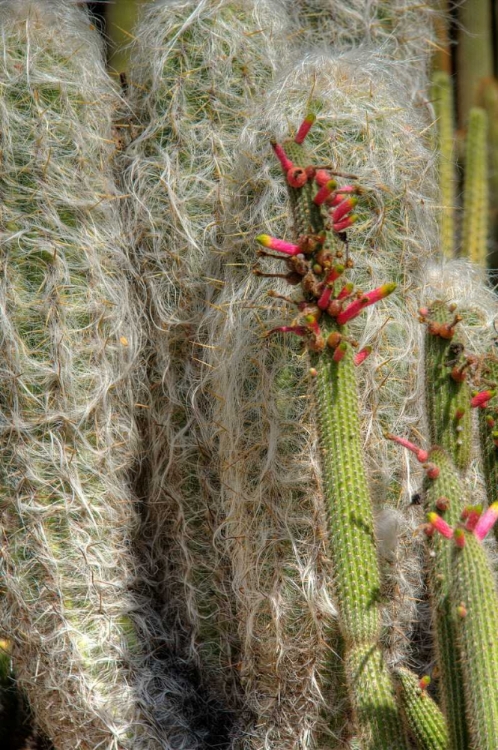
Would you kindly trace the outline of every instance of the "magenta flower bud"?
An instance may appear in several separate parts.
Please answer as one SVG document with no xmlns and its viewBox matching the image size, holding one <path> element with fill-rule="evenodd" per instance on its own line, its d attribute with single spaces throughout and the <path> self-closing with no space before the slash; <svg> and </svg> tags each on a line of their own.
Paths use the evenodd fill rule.
<svg viewBox="0 0 498 750">
<path fill-rule="evenodd" d="M 429 452 L 420 448 L 410 441 L 404 438 L 400 437 L 390 434 L 386 434 L 386 438 L 406 448 L 413 453 L 417 458 L 420 463 L 424 463 L 428 460 L 429 456 Z"/>
<path fill-rule="evenodd" d="M 326 286 L 323 290 L 317 302 L 318 307 L 322 310 L 326 310 L 329 304 L 331 297 L 332 293 L 332 289 Z"/>
<path fill-rule="evenodd" d="M 498 502 L 494 502 L 480 517 L 474 529 L 474 533 L 480 541 L 485 538 L 496 522 L 498 518 Z"/>
<path fill-rule="evenodd" d="M 341 300 L 349 296 L 352 292 L 354 288 L 354 287 L 353 283 L 349 282 L 341 289 L 336 299 Z"/>
<path fill-rule="evenodd" d="M 302 144 L 309 132 L 316 119 L 315 115 L 310 113 L 305 118 L 299 128 L 294 141 L 297 144 Z"/>
<path fill-rule="evenodd" d="M 355 214 L 353 214 L 341 221 L 333 224 L 333 228 L 335 232 L 340 232 L 345 230 L 351 226 L 358 220 L 358 216 Z"/>
<path fill-rule="evenodd" d="M 489 390 L 489 389 L 480 392 L 474 395 L 470 403 L 472 408 L 480 407 L 484 409 L 487 405 L 490 399 L 494 397 L 496 393 L 496 390 Z"/>
<path fill-rule="evenodd" d="M 343 325 L 358 315 L 365 308 L 386 297 L 394 291 L 396 287 L 396 283 L 387 283 L 376 289 L 364 294 L 349 305 L 337 316 L 337 321 L 339 325 Z"/>
<path fill-rule="evenodd" d="M 430 512 L 427 516 L 428 521 L 440 534 L 446 538 L 451 539 L 453 536 L 454 532 L 450 525 L 440 516 L 434 512 Z"/>
<path fill-rule="evenodd" d="M 331 217 L 334 224 L 340 222 L 354 207 L 357 203 L 357 199 L 354 197 L 350 198 L 346 198 L 341 200 L 339 204 L 331 213 Z"/>
<path fill-rule="evenodd" d="M 327 170 L 323 169 L 318 169 L 315 173 L 314 179 L 319 188 L 323 187 L 326 183 L 330 182 L 332 178 L 330 174 Z"/>
<path fill-rule="evenodd" d="M 262 233 L 255 238 L 258 243 L 264 247 L 287 255 L 294 256 L 300 254 L 301 250 L 300 246 L 270 236 Z"/>
<path fill-rule="evenodd" d="M 461 520 L 465 522 L 465 526 L 468 531 L 474 531 L 475 528 L 482 514 L 482 505 L 477 505 L 475 506 L 466 506 L 463 510 L 461 516 Z"/>
<path fill-rule="evenodd" d="M 372 346 L 367 346 L 358 351 L 354 356 L 353 361 L 355 366 L 358 366 L 362 364 L 372 352 Z"/>
<path fill-rule="evenodd" d="M 329 180 L 326 184 L 321 187 L 313 199 L 313 202 L 317 205 L 322 205 L 330 196 L 333 192 L 336 187 L 336 182 L 333 180 Z"/>
<path fill-rule="evenodd" d="M 459 528 L 455 530 L 454 535 L 454 540 L 457 547 L 461 549 L 465 546 L 465 533 L 463 529 Z"/>
<path fill-rule="evenodd" d="M 294 167 L 293 162 L 288 158 L 282 145 L 272 140 L 271 145 L 275 154 L 281 164 L 282 168 L 286 173 Z"/>
<path fill-rule="evenodd" d="M 339 362 L 343 359 L 346 354 L 347 350 L 347 343 L 345 342 L 341 342 L 336 348 L 333 355 L 333 361 L 335 362 Z"/>
</svg>

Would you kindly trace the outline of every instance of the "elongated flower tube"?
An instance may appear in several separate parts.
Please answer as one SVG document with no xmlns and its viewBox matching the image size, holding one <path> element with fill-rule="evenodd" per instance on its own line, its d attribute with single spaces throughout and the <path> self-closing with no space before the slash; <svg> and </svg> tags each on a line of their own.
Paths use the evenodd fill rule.
<svg viewBox="0 0 498 750">
<path fill-rule="evenodd" d="M 454 531 L 452 527 L 440 516 L 434 512 L 430 512 L 427 517 L 429 522 L 433 528 L 445 538 L 450 539 L 453 537 Z"/>
<path fill-rule="evenodd" d="M 306 138 L 312 126 L 316 119 L 316 116 L 310 112 L 305 118 L 299 128 L 294 140 L 295 144 L 302 144 Z"/>
<path fill-rule="evenodd" d="M 425 450 L 420 448 L 407 439 L 403 438 L 390 434 L 386 434 L 386 438 L 406 448 L 415 455 L 417 459 L 420 463 L 424 463 L 428 460 L 429 456 L 429 452 Z"/>
<path fill-rule="evenodd" d="M 494 502 L 480 517 L 474 528 L 474 534 L 481 542 L 493 527 L 498 519 L 498 502 Z"/>
<path fill-rule="evenodd" d="M 302 252 L 300 246 L 264 234 L 260 234 L 255 238 L 258 243 L 264 247 L 288 255 L 293 256 Z"/>
<path fill-rule="evenodd" d="M 487 390 L 479 392 L 472 397 L 469 405 L 473 408 L 485 408 L 488 404 L 491 399 L 496 395 L 496 390 L 485 389 Z"/>
<path fill-rule="evenodd" d="M 367 307 L 385 298 L 393 292 L 396 288 L 396 283 L 387 283 L 378 288 L 367 293 L 362 293 L 360 297 L 345 308 L 336 318 L 338 324 L 343 325 L 356 317 Z"/>
</svg>

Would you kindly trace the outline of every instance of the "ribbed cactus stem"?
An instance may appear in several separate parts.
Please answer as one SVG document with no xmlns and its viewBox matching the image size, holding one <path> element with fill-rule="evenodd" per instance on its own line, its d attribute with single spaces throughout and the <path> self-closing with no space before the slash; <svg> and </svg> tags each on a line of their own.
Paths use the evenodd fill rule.
<svg viewBox="0 0 498 750">
<path fill-rule="evenodd" d="M 479 424 L 479 433 L 482 463 L 488 501 L 490 505 L 498 499 L 498 398 L 496 395 L 484 404 L 482 408 L 478 408 Z M 493 355 L 488 355 L 484 360 L 482 370 L 482 376 L 488 384 L 498 386 L 498 359 Z M 498 533 L 495 526 L 495 535 Z"/>
<path fill-rule="evenodd" d="M 346 673 L 351 692 L 355 697 L 353 708 L 357 724 L 362 729 L 358 747 L 362 750 L 403 750 L 409 747 L 401 721 L 399 708 L 393 688 L 392 678 L 388 671 L 384 657 L 378 644 L 356 644 L 346 652 L 345 659 Z"/>
<path fill-rule="evenodd" d="M 488 119 L 488 160 L 489 172 L 488 176 L 489 198 L 489 212 L 491 247 L 491 257 L 488 265 L 492 268 L 498 267 L 498 257 L 497 253 L 498 243 L 498 81 L 493 78 L 482 80 L 478 105 L 483 107 L 487 113 Z"/>
<path fill-rule="evenodd" d="M 437 119 L 437 146 L 439 163 L 438 170 L 441 204 L 438 213 L 440 225 L 440 249 L 445 257 L 455 257 L 455 210 L 456 202 L 455 193 L 456 189 L 454 155 L 454 116 L 453 83 L 449 73 L 439 71 L 433 74 L 431 98 Z"/>
<path fill-rule="evenodd" d="M 336 322 L 344 314 L 337 309 L 335 321 L 332 311 L 337 294 L 345 283 L 340 278 L 333 299 L 325 305 L 319 333 L 313 328 L 311 363 L 315 374 L 315 391 L 316 413 L 321 455 L 323 491 L 328 511 L 330 532 L 330 552 L 334 566 L 335 588 L 339 611 L 339 625 L 345 646 L 345 661 L 351 701 L 364 748 L 383 750 L 406 747 L 406 738 L 398 713 L 393 685 L 379 646 L 380 624 L 379 598 L 380 592 L 380 576 L 377 558 L 372 504 L 365 471 L 355 368 L 347 327 Z M 303 293 L 318 297 L 318 307 L 323 297 L 320 278 L 327 279 L 338 276 L 321 267 L 327 262 L 331 268 L 342 253 L 338 237 L 330 230 L 325 231 L 325 215 L 313 200 L 318 188 L 310 176 L 301 187 L 294 187 L 297 167 L 302 171 L 309 167 L 310 159 L 301 145 L 291 141 L 285 141 L 282 152 L 292 163 L 292 167 L 281 158 L 286 176 L 297 237 L 322 237 L 321 242 L 311 255 L 310 269 L 318 268 L 317 275 L 311 270 L 303 280 Z"/>
<path fill-rule="evenodd" d="M 458 468 L 465 471 L 469 465 L 472 448 L 472 425 L 470 401 L 471 396 L 467 378 L 466 367 L 467 363 L 463 347 L 459 342 L 456 310 L 441 301 L 435 301 L 423 313 L 427 328 L 425 340 L 425 382 L 427 413 L 431 443 L 446 449 Z"/>
<path fill-rule="evenodd" d="M 477 264 L 485 268 L 487 264 L 488 217 L 487 148 L 488 117 L 485 110 L 474 106 L 469 114 L 465 151 L 465 170 L 463 218 L 461 248 L 462 254 Z"/>
<path fill-rule="evenodd" d="M 435 702 L 415 674 L 406 668 L 397 668 L 396 675 L 403 715 L 411 733 L 416 741 L 418 750 L 450 750 L 449 740 L 445 717 Z"/>
<path fill-rule="evenodd" d="M 454 610 L 450 593 L 453 571 L 452 543 L 436 532 L 430 540 L 429 571 L 428 582 L 433 611 L 434 633 L 437 659 L 440 675 L 440 690 L 442 707 L 448 723 L 451 750 L 468 750 L 468 745 L 463 688 L 463 672 L 457 649 Z M 458 523 L 464 506 L 464 494 L 458 473 L 454 467 L 449 456 L 445 451 L 435 448 L 430 452 L 430 459 L 440 470 L 436 479 L 426 479 L 426 507 L 429 512 L 438 512 L 451 527 Z M 440 498 L 445 498 L 446 510 L 442 512 L 438 510 L 441 506 Z"/>
<path fill-rule="evenodd" d="M 481 544 L 472 532 L 462 531 L 464 543 L 457 547 L 453 542 L 441 541 L 451 547 L 451 562 L 454 567 L 452 585 L 453 616 L 458 633 L 459 657 L 455 652 L 454 659 L 460 659 L 464 683 L 470 741 L 469 746 L 478 750 L 495 750 L 498 746 L 498 682 L 496 678 L 498 671 L 498 598 L 495 583 L 489 561 Z"/>
<path fill-rule="evenodd" d="M 459 29 L 457 51 L 457 67 L 459 127 L 464 127 L 471 108 L 475 105 L 481 80 L 493 76 L 493 35 L 492 4 L 485 0 L 467 0 L 458 7 L 458 15 Z"/>
</svg>

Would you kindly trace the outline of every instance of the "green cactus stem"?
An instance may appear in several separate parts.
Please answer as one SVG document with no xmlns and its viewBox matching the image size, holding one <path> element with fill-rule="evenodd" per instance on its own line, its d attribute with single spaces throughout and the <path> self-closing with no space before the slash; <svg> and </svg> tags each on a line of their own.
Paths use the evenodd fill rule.
<svg viewBox="0 0 498 750">
<path fill-rule="evenodd" d="M 488 501 L 490 504 L 498 499 L 498 399 L 495 395 L 483 408 L 478 408 L 479 416 L 479 431 L 481 454 Z M 483 361 L 481 373 L 481 381 L 492 388 L 498 388 L 498 357 L 489 354 Z M 495 526 L 495 536 L 497 531 Z"/>
<path fill-rule="evenodd" d="M 351 648 L 345 655 L 347 677 L 351 692 L 355 697 L 353 708 L 357 725 L 362 729 L 358 747 L 364 750 L 402 750 L 408 746 L 400 719 L 399 709 L 394 691 L 391 677 L 387 669 L 384 657 L 378 645 L 368 644 L 359 644 Z"/>
<path fill-rule="evenodd" d="M 469 113 L 465 150 L 465 169 L 463 217 L 461 247 L 462 254 L 485 269 L 487 263 L 488 218 L 487 149 L 488 118 L 485 110 L 474 106 Z"/>
<path fill-rule="evenodd" d="M 437 120 L 437 134 L 438 170 L 441 206 L 438 212 L 440 225 L 440 245 L 441 251 L 445 257 L 455 257 L 455 223 L 456 189 L 454 155 L 454 107 L 452 78 L 447 72 L 438 71 L 433 75 L 431 97 Z"/>
<path fill-rule="evenodd" d="M 292 274 L 302 276 L 301 284 L 305 299 L 299 306 L 301 313 L 293 324 L 276 330 L 295 333 L 306 338 L 311 352 L 312 373 L 316 381 L 315 398 L 322 463 L 322 480 L 329 518 L 332 557 L 339 614 L 339 625 L 344 642 L 346 670 L 353 709 L 363 747 L 370 749 L 406 748 L 406 738 L 398 713 L 393 685 L 379 648 L 380 622 L 379 600 L 380 584 L 372 507 L 364 464 L 353 349 L 346 322 L 374 299 L 362 293 L 352 296 L 353 302 L 340 303 L 341 293 L 351 294 L 342 275 L 352 263 L 345 260 L 339 234 L 352 218 L 350 213 L 355 203 L 348 196 L 355 189 L 348 186 L 342 199 L 335 192 L 337 186 L 325 170 L 318 178 L 301 143 L 313 121 L 310 115 L 301 126 L 295 140 L 273 145 L 287 179 L 298 246 L 262 235 L 258 239 L 263 246 L 285 254 Z M 319 207 L 325 199 L 331 200 L 336 194 L 338 208 L 330 210 L 328 221 L 336 230 L 326 227 L 327 212 Z M 392 289 L 387 286 L 379 295 L 386 296 Z"/>
<path fill-rule="evenodd" d="M 428 693 L 422 680 L 409 670 L 405 668 L 397 668 L 396 675 L 403 715 L 411 733 L 415 739 L 419 750 L 450 750 L 449 739 L 445 718 L 438 706 Z"/>
<path fill-rule="evenodd" d="M 439 683 L 442 707 L 448 723 L 451 750 L 469 750 L 463 687 L 463 666 L 458 658 L 454 610 L 450 594 L 453 569 L 453 559 L 451 546 L 438 534 L 434 534 L 429 542 L 429 569 L 428 582 L 432 605 L 436 653 L 440 676 Z M 429 461 L 439 468 L 439 472 L 435 479 L 426 479 L 426 511 L 441 513 L 445 521 L 452 526 L 459 522 L 465 501 L 459 475 L 447 453 L 441 449 L 435 448 L 429 453 Z M 446 510 L 440 511 L 443 502 Z"/>
<path fill-rule="evenodd" d="M 489 261 L 489 267 L 495 269 L 498 265 L 498 81 L 494 78 L 482 80 L 478 104 L 486 110 L 488 118 L 488 161 L 489 211 L 491 250 Z"/>
<path fill-rule="evenodd" d="M 460 30 L 458 35 L 457 56 L 458 106 L 459 127 L 463 128 L 469 115 L 470 110 L 477 102 L 479 86 L 482 79 L 491 77 L 493 73 L 493 42 L 492 5 L 486 0 L 472 0 L 459 4 L 458 9 L 458 21 Z"/>
<path fill-rule="evenodd" d="M 472 426 L 470 402 L 470 388 L 467 382 L 467 362 L 463 348 L 458 339 L 458 323 L 460 319 L 454 307 L 440 301 L 435 301 L 427 308 L 421 310 L 421 319 L 428 325 L 425 341 L 425 382 L 427 414 L 431 444 L 440 446 L 447 451 L 458 468 L 464 471 L 468 468 L 472 449 Z"/>
<path fill-rule="evenodd" d="M 498 671 L 498 598 L 495 583 L 489 562 L 481 544 L 473 533 L 459 529 L 459 545 L 444 539 L 440 540 L 450 548 L 451 563 L 454 568 L 452 578 L 452 616 L 457 628 L 459 654 L 454 653 L 453 658 L 460 661 L 464 682 L 467 719 L 469 730 L 469 746 L 478 750 L 495 750 L 498 746 L 498 682 L 496 678 Z"/>
</svg>

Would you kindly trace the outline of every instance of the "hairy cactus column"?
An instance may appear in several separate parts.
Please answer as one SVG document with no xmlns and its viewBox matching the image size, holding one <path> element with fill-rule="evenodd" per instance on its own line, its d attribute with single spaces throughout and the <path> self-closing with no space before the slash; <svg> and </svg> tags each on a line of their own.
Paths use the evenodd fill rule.
<svg viewBox="0 0 498 750">
<path fill-rule="evenodd" d="M 70 1 L 22 0 L 0 4 L 0 138 L 2 155 L 1 186 L 0 373 L 0 431 L 2 554 L 2 598 L 0 604 L 0 630 L 11 641 L 14 672 L 39 724 L 59 750 L 137 747 L 156 747 L 135 708 L 133 662 L 139 650 L 130 615 L 134 605 L 128 589 L 135 575 L 130 549 L 136 521 L 127 475 L 135 460 L 136 438 L 132 416 L 133 394 L 130 378 L 141 341 L 128 280 L 130 270 L 124 250 L 111 171 L 113 145 L 110 115 L 117 99 L 103 66 L 98 38 L 85 14 Z"/>
<path fill-rule="evenodd" d="M 334 166 L 341 171 L 356 174 L 365 193 L 359 202 L 358 221 L 349 232 L 350 250 L 358 262 L 351 275 L 363 288 L 378 287 L 386 280 L 394 280 L 415 309 L 416 304 L 407 271 L 428 253 L 432 229 L 425 210 L 432 194 L 428 155 L 418 134 L 424 125 L 419 110 L 398 107 L 402 89 L 376 53 L 359 55 L 312 55 L 298 59 L 271 87 L 241 133 L 238 149 L 240 156 L 231 178 L 233 197 L 224 225 L 226 237 L 221 255 L 209 273 L 225 282 L 202 323 L 208 345 L 203 378 L 211 399 L 212 414 L 208 426 L 219 446 L 222 485 L 219 498 L 227 518 L 219 532 L 232 558 L 241 644 L 241 675 L 248 703 L 258 715 L 248 745 L 284 748 L 310 747 L 321 731 L 328 732 L 324 719 L 338 703 L 337 694 L 328 690 L 327 643 L 334 613 L 327 584 L 333 575 L 328 561 L 325 507 L 318 483 L 317 413 L 311 399 L 307 363 L 295 341 L 277 335 L 263 342 L 263 333 L 282 324 L 281 303 L 267 297 L 268 290 L 286 294 L 290 287 L 280 278 L 263 279 L 252 272 L 255 257 L 252 239 L 257 230 L 273 235 L 283 235 L 289 211 L 286 191 L 279 171 L 269 160 L 268 134 L 287 134 L 288 125 L 308 109 L 311 94 L 320 104 L 320 113 L 308 138 L 314 163 Z M 372 414 L 399 413 L 398 404 L 404 405 L 401 423 L 414 419 L 406 400 L 415 371 L 413 336 L 418 336 L 418 323 L 401 314 L 401 300 L 395 295 L 377 312 L 374 305 L 363 313 L 368 322 L 350 321 L 352 335 L 360 339 L 360 348 L 374 346 L 371 356 L 357 372 L 362 381 L 361 419 L 364 433 L 372 436 L 364 450 L 378 501 L 384 502 L 387 482 L 399 469 L 399 456 L 384 450 L 383 427 Z M 403 618 L 413 619 L 413 588 L 404 586 Z M 396 383 L 385 387 L 382 408 L 374 402 L 381 381 L 390 383 L 391 372 Z M 282 268 L 264 268 L 282 277 Z M 382 369 L 387 357 L 391 368 Z"/>
<path fill-rule="evenodd" d="M 209 344 L 198 331 L 199 320 L 224 282 L 207 268 L 219 251 L 221 239 L 219 224 L 229 186 L 226 176 L 233 168 L 239 134 L 252 103 L 271 82 L 277 65 L 285 56 L 285 20 L 276 2 L 268 0 L 166 0 L 146 6 L 131 53 L 129 84 L 133 142 L 125 149 L 126 191 L 132 195 L 128 208 L 136 250 L 136 264 L 142 278 L 150 322 L 150 344 L 147 349 L 148 383 L 143 399 L 144 471 L 147 513 L 142 534 L 149 539 L 143 550 L 150 563 L 150 577 L 161 616 L 169 632 L 170 658 L 178 671 L 199 682 L 204 718 L 218 738 L 230 730 L 216 703 L 236 706 L 238 649 L 231 584 L 231 564 L 217 533 L 223 519 L 218 500 L 220 490 L 217 452 L 205 415 L 213 396 L 199 388 L 200 372 L 209 354 Z"/>
</svg>

